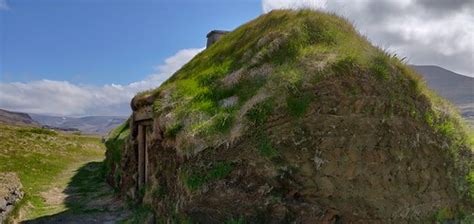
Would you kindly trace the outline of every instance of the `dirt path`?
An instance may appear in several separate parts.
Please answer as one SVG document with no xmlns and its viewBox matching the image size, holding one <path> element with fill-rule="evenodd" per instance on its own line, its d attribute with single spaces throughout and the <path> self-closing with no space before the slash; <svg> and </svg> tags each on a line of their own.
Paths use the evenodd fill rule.
<svg viewBox="0 0 474 224">
<path fill-rule="evenodd" d="M 42 208 L 46 214 L 52 214 L 47 216 L 43 216 L 32 220 L 23 221 L 22 223 L 116 223 L 127 218 L 130 214 L 120 200 L 114 196 L 112 188 L 105 183 L 102 173 L 102 162 L 94 161 L 84 164 L 78 164 L 72 165 L 70 169 L 65 170 L 63 173 L 53 180 L 54 184 L 46 191 L 42 192 L 41 195 L 44 199 L 45 206 Z"/>
</svg>

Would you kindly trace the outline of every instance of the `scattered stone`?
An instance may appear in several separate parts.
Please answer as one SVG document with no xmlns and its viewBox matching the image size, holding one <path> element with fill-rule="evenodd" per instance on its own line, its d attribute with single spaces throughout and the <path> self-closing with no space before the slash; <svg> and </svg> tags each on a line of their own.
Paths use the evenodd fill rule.
<svg viewBox="0 0 474 224">
<path fill-rule="evenodd" d="M 13 210 L 16 205 L 23 197 L 22 186 L 20 181 L 16 174 L 12 172 L 6 173 L 0 173 L 0 223 L 6 220 L 9 213 Z"/>
<path fill-rule="evenodd" d="M 239 98 L 237 96 L 234 96 L 227 98 L 220 101 L 221 108 L 222 107 L 229 108 L 235 106 L 238 102 Z"/>
</svg>

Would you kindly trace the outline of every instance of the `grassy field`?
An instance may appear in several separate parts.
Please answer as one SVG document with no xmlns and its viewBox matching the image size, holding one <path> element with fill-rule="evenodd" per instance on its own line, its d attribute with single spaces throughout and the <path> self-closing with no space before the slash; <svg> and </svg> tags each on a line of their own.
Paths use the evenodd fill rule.
<svg viewBox="0 0 474 224">
<path fill-rule="evenodd" d="M 70 134 L 65 134 L 38 128 L 26 127 L 20 127 L 5 125 L 0 125 L 0 172 L 14 172 L 18 174 L 23 185 L 23 189 L 25 196 L 16 212 L 21 220 L 29 220 L 44 216 L 56 214 L 75 207 L 65 203 L 66 188 L 75 183 L 79 184 L 79 189 L 90 188 L 104 181 L 92 181 L 90 186 L 81 186 L 81 181 L 74 181 L 74 177 L 78 174 L 80 168 L 93 161 L 102 161 L 104 156 L 104 148 L 100 138 L 95 136 L 85 136 Z M 96 168 L 96 176 L 91 176 L 96 179 L 101 172 L 100 166 L 96 164 L 100 168 Z"/>
</svg>

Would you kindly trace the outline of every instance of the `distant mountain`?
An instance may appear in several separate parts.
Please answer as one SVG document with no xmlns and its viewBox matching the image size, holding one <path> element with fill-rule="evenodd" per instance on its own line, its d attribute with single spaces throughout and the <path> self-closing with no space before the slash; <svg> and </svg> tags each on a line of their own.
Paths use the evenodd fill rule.
<svg viewBox="0 0 474 224">
<path fill-rule="evenodd" d="M 1 109 L 0 110 L 0 123 L 5 124 L 17 125 L 36 126 L 40 126 L 40 124 L 32 119 L 28 114 L 19 112 L 14 112 Z"/>
<path fill-rule="evenodd" d="M 412 65 L 413 68 L 424 77 L 428 86 L 437 92 L 442 96 L 449 100 L 459 108 L 463 116 L 468 119 L 471 124 L 474 124 L 474 78 L 459 74 L 448 70 L 438 66 Z"/>
<path fill-rule="evenodd" d="M 428 85 L 435 90 L 444 97 L 450 100 L 455 104 L 459 105 L 466 104 L 474 104 L 474 78 L 455 73 L 441 67 L 435 66 L 420 66 L 414 65 L 413 68 L 421 74 L 425 79 Z"/>
<path fill-rule="evenodd" d="M 127 117 L 115 116 L 100 116 L 74 117 L 65 117 L 44 115 L 34 114 L 30 114 L 33 119 L 43 125 L 60 128 L 67 129 L 77 129 L 83 133 L 96 134 L 107 134 L 111 130 L 126 121 Z"/>
</svg>

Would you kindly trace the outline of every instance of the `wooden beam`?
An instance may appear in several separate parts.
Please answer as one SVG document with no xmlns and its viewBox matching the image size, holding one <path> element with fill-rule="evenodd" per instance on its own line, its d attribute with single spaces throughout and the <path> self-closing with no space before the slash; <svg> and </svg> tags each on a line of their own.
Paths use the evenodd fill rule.
<svg viewBox="0 0 474 224">
<path fill-rule="evenodd" d="M 149 143 L 151 138 L 151 125 L 146 125 L 145 128 L 145 146 L 144 157 L 145 161 L 144 168 L 144 176 L 145 174 L 144 180 L 144 184 L 146 185 L 148 181 L 149 173 L 149 153 L 150 147 Z"/>
<path fill-rule="evenodd" d="M 143 125 L 138 125 L 138 134 L 137 138 L 138 142 L 138 181 L 138 187 L 139 191 L 143 186 L 144 188 L 145 180 L 145 155 L 146 139 L 145 135 L 146 135 L 145 131 L 145 126 Z"/>
<path fill-rule="evenodd" d="M 133 117 L 134 121 L 138 122 L 139 121 L 145 120 L 149 120 L 153 118 L 153 111 L 151 106 L 146 106 L 139 108 L 133 112 Z"/>
</svg>

